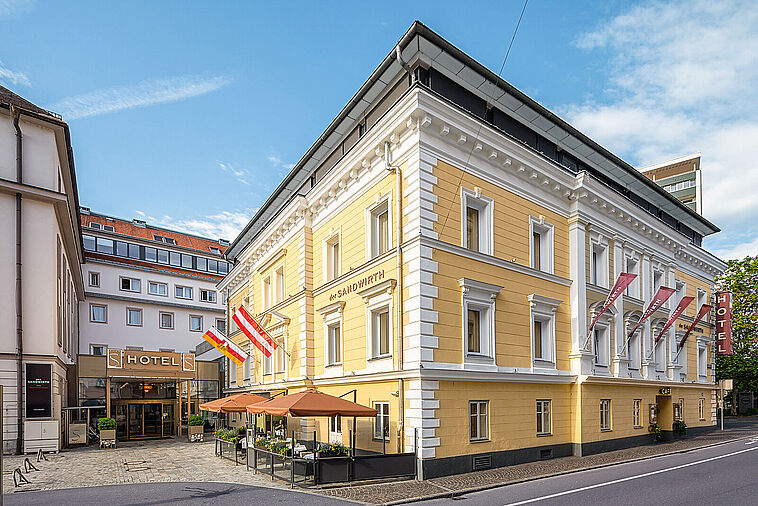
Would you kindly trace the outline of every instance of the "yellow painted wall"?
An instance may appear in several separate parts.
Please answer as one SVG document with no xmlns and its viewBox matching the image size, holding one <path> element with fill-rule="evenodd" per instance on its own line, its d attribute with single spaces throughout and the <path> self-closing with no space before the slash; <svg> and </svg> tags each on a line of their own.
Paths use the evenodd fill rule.
<svg viewBox="0 0 758 506">
<path fill-rule="evenodd" d="M 435 397 L 440 403 L 434 415 L 442 422 L 436 432 L 441 444 L 436 450 L 436 457 L 442 457 L 567 443 L 571 442 L 571 385 L 557 385 L 522 383 L 491 383 L 456 381 L 440 381 Z M 469 401 L 489 401 L 489 441 L 471 442 L 469 430 Z M 538 399 L 552 399 L 552 436 L 536 436 L 536 403 Z"/>
</svg>

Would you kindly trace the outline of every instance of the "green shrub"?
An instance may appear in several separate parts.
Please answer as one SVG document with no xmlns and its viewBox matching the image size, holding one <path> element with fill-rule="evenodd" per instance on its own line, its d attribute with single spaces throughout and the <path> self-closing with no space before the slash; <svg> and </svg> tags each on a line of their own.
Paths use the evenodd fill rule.
<svg viewBox="0 0 758 506">
<path fill-rule="evenodd" d="M 116 428 L 116 422 L 114 418 L 102 417 L 97 419 L 97 424 L 98 430 L 112 430 Z"/>
<path fill-rule="evenodd" d="M 188 422 L 190 426 L 201 426 L 205 424 L 205 419 L 201 416 L 197 415 L 194 415 L 189 418 L 189 422 Z"/>
<path fill-rule="evenodd" d="M 214 438 L 215 438 L 235 443 L 238 443 L 242 436 L 244 438 L 245 430 L 243 426 L 242 428 L 238 429 L 220 429 L 216 430 L 213 434 Z"/>
<path fill-rule="evenodd" d="M 677 435 L 681 436 L 686 434 L 686 430 L 687 426 L 685 422 L 683 421 L 677 420 L 675 421 L 674 421 L 672 426 L 673 430 Z"/>
<path fill-rule="evenodd" d="M 655 423 L 649 426 L 649 432 L 651 433 L 653 440 L 655 443 L 659 442 L 662 438 L 663 435 L 662 430 L 659 424 Z"/>
<path fill-rule="evenodd" d="M 317 451 L 318 455 L 323 457 L 346 456 L 350 454 L 350 449 L 342 444 L 336 443 L 321 443 Z"/>
</svg>

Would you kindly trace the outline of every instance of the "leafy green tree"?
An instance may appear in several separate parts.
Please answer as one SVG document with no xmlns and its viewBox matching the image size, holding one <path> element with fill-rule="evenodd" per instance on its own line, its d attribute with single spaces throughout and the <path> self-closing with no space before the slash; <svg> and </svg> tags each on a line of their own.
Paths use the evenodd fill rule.
<svg viewBox="0 0 758 506">
<path fill-rule="evenodd" d="M 715 280 L 719 290 L 727 290 L 732 292 L 732 319 L 733 355 L 716 357 L 716 379 L 733 378 L 735 391 L 751 391 L 758 392 L 758 256 L 756 257 L 747 257 L 741 260 L 729 260 L 726 271 Z M 732 400 L 736 400 L 735 394 Z"/>
</svg>

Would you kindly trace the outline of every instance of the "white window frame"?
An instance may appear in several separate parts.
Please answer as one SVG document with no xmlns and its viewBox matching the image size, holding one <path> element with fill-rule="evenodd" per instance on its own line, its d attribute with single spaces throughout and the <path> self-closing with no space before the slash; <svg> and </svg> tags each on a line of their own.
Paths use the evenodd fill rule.
<svg viewBox="0 0 758 506">
<path fill-rule="evenodd" d="M 193 292 L 192 287 L 187 286 L 183 285 L 175 285 L 174 296 L 178 299 L 189 300 L 193 300 Z M 181 289 L 182 295 L 177 295 L 177 289 Z M 189 296 L 186 295 L 189 290 Z"/>
<path fill-rule="evenodd" d="M 489 401 L 481 400 L 473 400 L 469 402 L 467 415 L 469 420 L 469 441 L 474 442 L 489 441 L 489 422 L 490 416 Z M 472 435 L 473 422 L 472 418 L 476 417 L 476 435 Z M 472 413 L 472 406 L 476 406 L 475 413 Z M 481 410 L 482 405 L 486 406 L 484 412 Z"/>
<path fill-rule="evenodd" d="M 590 283 L 598 287 L 608 288 L 609 282 L 609 257 L 608 253 L 609 249 L 607 244 L 594 241 L 591 241 L 590 248 Z"/>
<path fill-rule="evenodd" d="M 261 282 L 261 291 L 262 295 L 261 299 L 262 305 L 262 310 L 265 311 L 269 309 L 272 305 L 272 281 L 270 275 L 263 278 Z"/>
<path fill-rule="evenodd" d="M 599 321 L 598 321 L 592 329 L 592 341 L 594 356 L 593 364 L 597 367 L 609 368 L 610 363 L 610 326 Z M 598 345 L 602 346 L 602 349 L 597 349 Z M 597 339 L 599 335 L 601 339 Z"/>
<path fill-rule="evenodd" d="M 377 198 L 377 200 L 365 209 L 365 221 L 366 239 L 365 248 L 366 252 L 365 259 L 369 261 L 385 253 L 378 253 L 378 243 L 375 239 L 375 233 L 378 234 L 378 230 L 375 230 L 375 217 L 380 209 L 386 205 L 387 211 L 387 251 L 393 250 L 393 214 L 392 195 L 390 191 L 388 194 Z M 377 254 L 374 254 L 375 249 L 377 250 Z"/>
<path fill-rule="evenodd" d="M 341 261 L 342 251 L 341 228 L 334 231 L 322 241 L 322 270 L 324 283 L 331 281 L 337 278 L 341 275 Z M 334 258 L 334 246 L 337 245 L 337 259 Z"/>
<path fill-rule="evenodd" d="M 267 357 L 264 353 L 261 353 L 262 372 L 263 376 L 273 376 L 274 362 L 274 353 Z"/>
<path fill-rule="evenodd" d="M 148 295 L 163 296 L 168 297 L 168 284 L 163 282 L 153 281 L 148 281 Z M 159 287 L 163 286 L 165 289 L 165 293 L 161 293 L 152 291 L 152 286 Z"/>
<path fill-rule="evenodd" d="M 532 364 L 533 368 L 545 368 L 554 369 L 556 366 L 555 314 L 562 301 L 535 294 L 531 294 L 527 297 L 530 307 L 530 312 L 529 329 Z M 536 357 L 534 327 L 535 322 L 540 322 L 542 327 L 542 345 L 543 357 L 540 358 Z"/>
<path fill-rule="evenodd" d="M 476 187 L 473 190 L 463 187 L 461 189 L 461 243 L 462 247 L 483 253 L 489 255 L 493 255 L 494 235 L 494 200 L 493 198 L 482 195 L 481 189 Z M 478 244 L 474 247 L 468 246 L 467 231 L 467 210 L 470 206 L 478 211 Z"/>
<path fill-rule="evenodd" d="M 551 399 L 538 399 L 536 402 L 536 432 L 538 436 L 545 436 L 552 435 L 552 418 Z"/>
<path fill-rule="evenodd" d="M 125 291 L 135 293 L 141 293 L 141 281 L 139 278 L 135 278 L 123 276 L 119 276 L 119 291 Z M 129 280 L 129 289 L 123 288 L 123 284 L 122 284 L 124 280 Z M 135 290 L 133 287 L 136 281 L 137 287 Z"/>
<path fill-rule="evenodd" d="M 657 293 L 658 289 L 663 286 L 666 286 L 666 274 L 664 270 L 656 267 L 654 267 L 652 271 L 652 278 L 651 278 L 653 290 L 652 292 L 653 296 Z"/>
<path fill-rule="evenodd" d="M 203 317 L 202 315 L 198 315 L 190 314 L 189 317 L 189 327 L 188 327 L 190 332 L 203 332 Z M 192 328 L 192 322 L 193 318 L 199 318 L 200 324 L 199 329 L 196 330 Z"/>
<path fill-rule="evenodd" d="M 394 344 L 394 311 L 393 294 L 396 284 L 396 279 L 387 279 L 377 284 L 358 292 L 365 304 L 366 333 L 366 372 L 388 371 L 393 367 Z M 373 317 L 374 313 L 387 307 L 389 315 L 388 328 L 389 349 L 388 354 L 374 355 L 373 336 L 374 332 L 373 325 Z"/>
<path fill-rule="evenodd" d="M 642 399 L 633 399 L 633 428 L 639 428 L 643 427 L 642 418 L 642 414 L 641 407 Z"/>
<path fill-rule="evenodd" d="M 215 325 L 216 329 L 220 331 L 224 334 L 228 333 L 227 332 L 226 325 L 226 319 L 224 318 L 216 318 L 215 321 Z M 218 324 L 221 323 L 223 327 L 223 328 L 220 327 L 222 326 Z"/>
<path fill-rule="evenodd" d="M 275 300 L 275 304 L 282 302 L 286 297 L 286 292 L 285 267 L 283 263 L 277 268 L 275 269 L 274 274 L 275 287 L 274 288 Z"/>
<path fill-rule="evenodd" d="M 473 363 L 495 365 L 495 338 L 496 334 L 495 323 L 496 299 L 503 287 L 489 283 L 479 281 L 464 277 L 457 280 L 461 290 L 461 305 L 462 309 L 461 328 L 461 341 L 463 361 Z M 480 315 L 480 343 L 479 352 L 468 352 L 468 309 L 479 311 Z"/>
<path fill-rule="evenodd" d="M 641 367 L 641 356 L 642 358 L 641 343 L 642 327 L 639 327 L 629 339 L 627 346 L 627 356 L 629 360 L 628 369 L 635 371 L 639 371 Z M 626 340 L 628 335 L 625 331 L 623 339 Z"/>
<path fill-rule="evenodd" d="M 100 285 L 101 277 L 100 272 L 90 271 L 88 275 L 88 286 L 93 287 L 98 287 L 99 289 Z M 95 281 L 97 282 L 93 282 L 93 279 L 97 280 Z"/>
<path fill-rule="evenodd" d="M 543 216 L 537 217 L 529 216 L 529 264 L 531 268 L 552 274 L 554 273 L 554 226 L 544 220 Z M 535 266 L 534 235 L 536 233 L 540 234 L 540 266 Z"/>
<path fill-rule="evenodd" d="M 243 383 L 246 383 L 250 381 L 252 374 L 252 366 L 251 368 L 252 361 L 248 358 L 243 363 Z M 253 344 L 248 344 L 247 349 L 248 357 L 249 357 L 254 356 Z"/>
<path fill-rule="evenodd" d="M 640 294 L 640 259 L 639 255 L 634 255 L 624 254 L 624 272 L 632 274 L 637 274 L 637 277 L 629 284 L 625 290 L 624 295 L 637 299 L 641 299 Z M 630 264 L 634 266 L 634 269 L 630 268 Z"/>
<path fill-rule="evenodd" d="M 286 369 L 287 365 L 286 356 L 285 349 L 286 351 L 286 342 L 284 334 L 277 337 L 272 335 L 272 339 L 276 342 L 277 346 L 273 353 L 274 361 L 273 365 L 275 374 L 279 374 L 286 373 Z"/>
<path fill-rule="evenodd" d="M 708 352 L 708 345 L 706 341 L 702 341 L 698 338 L 698 345 L 697 349 L 698 351 L 697 361 L 698 367 L 697 365 L 698 381 L 703 382 L 707 381 L 707 368 L 708 360 L 707 362 Z M 685 346 L 687 344 L 685 341 Z"/>
<path fill-rule="evenodd" d="M 697 311 L 699 311 L 701 306 L 708 303 L 707 291 L 701 288 L 697 289 L 696 301 L 697 305 L 695 310 L 697 315 Z M 710 314 L 706 313 L 701 320 L 703 322 L 709 322 Z"/>
<path fill-rule="evenodd" d="M 199 290 L 199 302 L 211 303 L 215 304 L 217 301 L 217 292 L 214 290 L 203 289 L 201 287 Z M 206 298 L 203 297 L 204 294 L 206 294 Z M 207 295 L 211 295 L 213 297 L 208 297 Z"/>
<path fill-rule="evenodd" d="M 144 322 L 143 315 L 144 317 L 142 308 L 130 307 L 126 307 L 126 325 L 130 327 L 142 327 Z M 131 311 L 137 312 L 139 315 L 139 323 L 137 324 L 130 323 L 129 319 L 129 315 Z"/>
<path fill-rule="evenodd" d="M 92 323 L 99 323 L 108 324 L 108 308 L 107 304 L 97 304 L 89 303 L 89 321 Z M 93 307 L 100 307 L 104 309 L 104 320 L 100 321 L 93 318 Z"/>
<path fill-rule="evenodd" d="M 227 359 L 229 375 L 229 384 L 236 386 L 237 384 L 237 370 L 238 366 L 233 360 Z"/>
<path fill-rule="evenodd" d="M 99 356 L 107 356 L 107 349 L 108 349 L 107 345 L 99 344 L 90 344 L 90 355 Z M 96 355 L 94 352 L 94 348 L 101 348 L 105 349 L 103 355 Z"/>
<path fill-rule="evenodd" d="M 159 328 L 161 329 L 174 330 L 175 326 L 175 316 L 173 312 L 161 311 L 159 313 Z M 163 326 L 163 316 L 165 315 L 170 315 L 171 319 L 171 325 L 167 327 L 168 326 Z"/>
<path fill-rule="evenodd" d="M 380 440 L 390 441 L 390 403 L 385 401 L 378 401 L 373 403 L 373 407 L 377 410 L 377 414 L 374 419 L 373 430 L 373 440 Z M 386 426 L 386 433 L 382 434 Z"/>
<path fill-rule="evenodd" d="M 611 399 L 601 399 L 599 404 L 600 418 L 599 420 L 600 424 L 600 431 L 605 432 L 612 431 L 612 403 Z"/>
</svg>

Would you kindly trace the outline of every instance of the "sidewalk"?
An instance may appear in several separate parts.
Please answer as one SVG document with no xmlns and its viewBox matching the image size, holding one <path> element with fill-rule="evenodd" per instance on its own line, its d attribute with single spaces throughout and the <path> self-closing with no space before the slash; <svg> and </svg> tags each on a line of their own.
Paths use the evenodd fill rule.
<svg viewBox="0 0 758 506">
<path fill-rule="evenodd" d="M 681 452 L 751 436 L 758 436 L 758 418 L 752 417 L 745 419 L 727 419 L 725 432 L 717 430 L 675 441 L 649 445 L 582 457 L 568 457 L 528 463 L 489 470 L 431 479 L 422 482 L 407 481 L 314 490 L 319 493 L 337 498 L 376 504 L 386 504 L 399 503 L 439 497 L 451 497 L 474 491 L 576 471 L 589 469 L 672 453 Z"/>
</svg>

